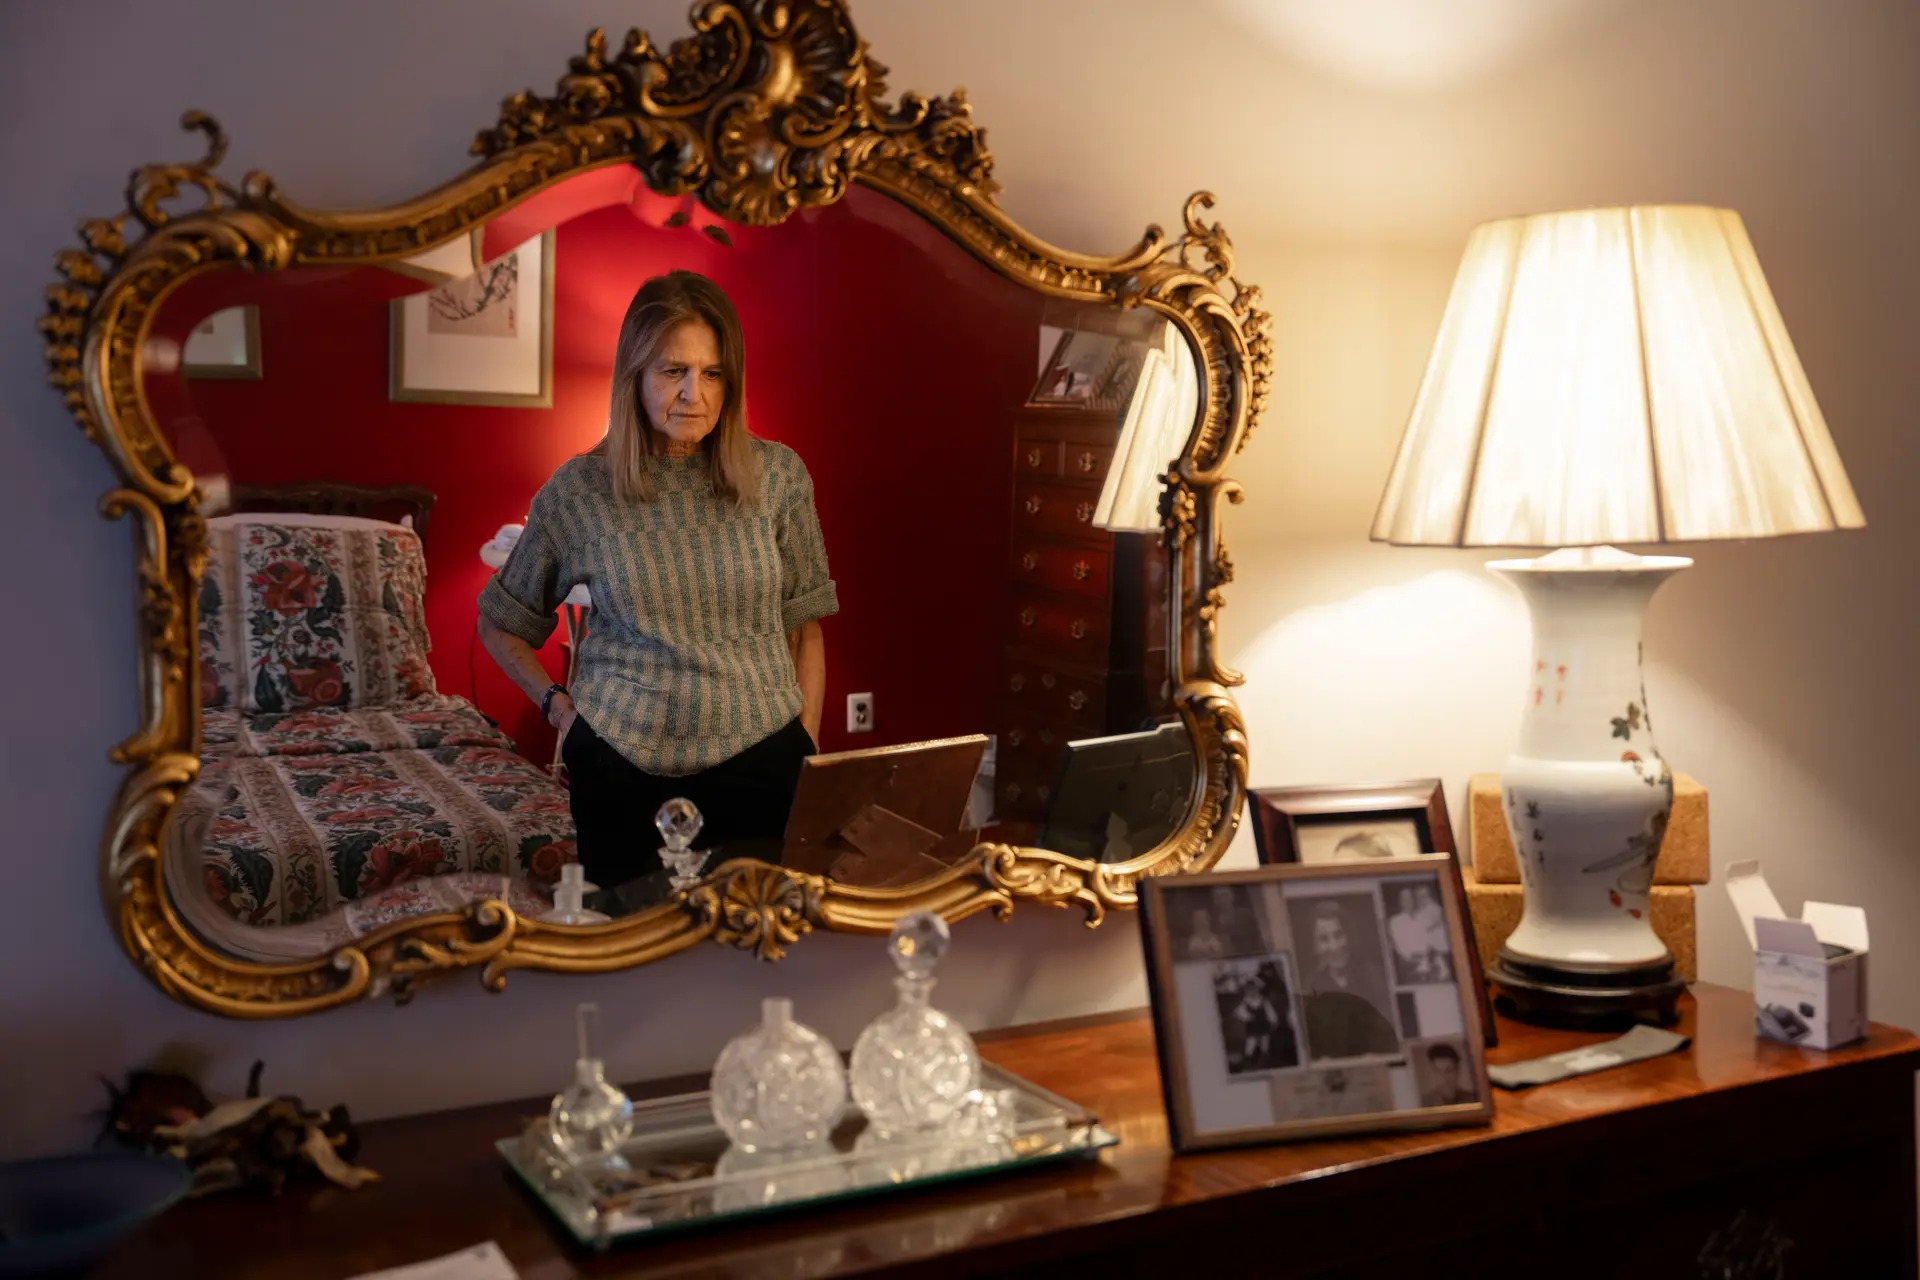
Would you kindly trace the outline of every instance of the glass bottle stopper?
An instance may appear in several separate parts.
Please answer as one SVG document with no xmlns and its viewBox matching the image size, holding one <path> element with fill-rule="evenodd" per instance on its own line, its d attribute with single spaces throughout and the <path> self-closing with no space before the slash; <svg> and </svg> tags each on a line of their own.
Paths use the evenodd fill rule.
<svg viewBox="0 0 1920 1280">
<path fill-rule="evenodd" d="M 707 856 L 706 851 L 694 851 L 690 846 L 705 824 L 700 811 L 691 801 L 682 797 L 669 800 L 656 812 L 655 824 L 665 842 L 660 856 L 671 872 L 671 881 L 674 889 L 686 889 L 696 883 Z"/>
<path fill-rule="evenodd" d="M 560 879 L 553 892 L 554 907 L 539 917 L 542 922 L 574 925 L 609 922 L 610 917 L 600 912 L 587 909 L 584 905 L 584 896 L 599 887 L 585 880 L 584 867 L 577 863 L 568 863 L 561 866 Z"/>
<path fill-rule="evenodd" d="M 936 913 L 922 910 L 911 913 L 897 921 L 889 937 L 889 951 L 902 976 L 918 981 L 929 980 L 951 945 L 951 931 L 945 920 Z"/>
</svg>

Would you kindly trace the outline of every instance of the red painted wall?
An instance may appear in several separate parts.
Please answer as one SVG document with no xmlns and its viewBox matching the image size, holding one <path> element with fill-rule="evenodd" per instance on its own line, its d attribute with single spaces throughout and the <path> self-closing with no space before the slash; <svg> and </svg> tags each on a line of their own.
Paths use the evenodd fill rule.
<svg viewBox="0 0 1920 1280">
<path fill-rule="evenodd" d="M 692 228 L 652 224 L 673 209 L 649 194 L 573 217 L 557 229 L 552 410 L 397 404 L 387 400 L 387 300 L 420 287 L 384 269 L 307 269 L 260 278 L 229 271 L 194 282 L 170 299 L 155 333 L 178 337 L 209 311 L 244 301 L 259 305 L 264 380 L 249 383 L 150 377 L 148 394 L 187 466 L 256 485 L 319 480 L 425 484 L 439 495 L 428 533 L 427 614 L 440 688 L 473 696 L 537 760 L 551 752 L 551 734 L 532 707 L 476 646 L 468 672 L 476 597 L 488 573 L 476 550 L 502 523 L 522 521 L 532 494 L 562 460 L 595 444 L 604 430 L 614 340 L 629 297 L 644 279 L 684 267 L 711 275 L 735 299 L 747 335 L 747 415 L 755 433 L 794 446 L 811 469 L 842 612 L 826 622 L 828 685 L 823 746 L 836 749 L 983 731 L 996 692 L 1005 599 L 1013 414 L 1034 380 L 1040 298 L 1000 278 L 902 207 L 858 188 L 833 207 L 802 212 L 777 229 L 725 228 L 731 248 Z M 850 738 L 844 731 L 846 694 L 875 694 L 877 732 Z M 543 655 L 559 671 L 559 631 Z"/>
</svg>

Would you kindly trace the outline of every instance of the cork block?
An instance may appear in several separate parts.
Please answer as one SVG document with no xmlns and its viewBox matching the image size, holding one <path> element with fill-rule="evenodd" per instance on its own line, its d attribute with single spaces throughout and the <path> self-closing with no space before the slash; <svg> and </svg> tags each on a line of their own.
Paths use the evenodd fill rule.
<svg viewBox="0 0 1920 1280">
<path fill-rule="evenodd" d="M 1684 773 L 1674 773 L 1674 805 L 1655 867 L 1654 885 L 1704 885 L 1710 882 L 1707 791 L 1703 786 Z M 1483 884 L 1521 884 L 1520 870 L 1503 809 L 1499 774 L 1473 774 L 1469 781 L 1469 846 L 1474 873 Z"/>
<path fill-rule="evenodd" d="M 1462 868 L 1473 931 L 1484 968 L 1493 964 L 1500 948 L 1520 922 L 1524 892 L 1519 884 L 1489 884 L 1478 880 L 1472 868 Z M 1655 885 L 1651 891 L 1649 924 L 1674 957 L 1678 973 L 1687 983 L 1697 980 L 1696 891 L 1692 885 Z"/>
</svg>

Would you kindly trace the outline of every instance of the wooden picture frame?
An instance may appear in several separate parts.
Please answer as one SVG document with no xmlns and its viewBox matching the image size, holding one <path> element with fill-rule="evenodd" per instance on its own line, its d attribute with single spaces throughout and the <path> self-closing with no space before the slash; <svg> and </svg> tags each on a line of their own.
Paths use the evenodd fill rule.
<svg viewBox="0 0 1920 1280">
<path fill-rule="evenodd" d="M 555 255 L 555 232 L 549 229 L 471 275 L 446 281 L 424 292 L 393 299 L 390 304 L 388 389 L 390 402 L 543 409 L 552 407 Z M 487 304 L 495 295 L 491 274 L 510 270 L 511 322 L 499 332 L 487 317 L 500 312 L 500 306 Z"/>
<path fill-rule="evenodd" d="M 1345 859 L 1317 856 L 1369 835 L 1386 842 L 1386 856 L 1431 853 L 1448 855 L 1452 861 L 1452 878 L 1463 905 L 1467 902 L 1464 879 L 1441 778 L 1425 778 L 1381 783 L 1361 783 L 1254 789 L 1250 793 L 1257 858 L 1263 866 L 1293 863 L 1341 865 Z M 1497 1044 L 1497 1031 L 1477 944 L 1471 951 L 1471 972 L 1482 1001 L 1482 1021 L 1488 1047 Z M 1400 847 L 1409 838 L 1413 847 Z M 1370 861 L 1377 855 L 1361 854 Z"/>
<path fill-rule="evenodd" d="M 1360 864 L 1275 864 L 1251 870 L 1156 878 L 1142 884 L 1141 921 L 1155 1034 L 1172 1145 L 1179 1152 L 1352 1133 L 1487 1124 L 1493 1113 L 1482 1022 L 1485 1002 L 1472 992 L 1474 951 L 1464 901 L 1446 855 L 1431 854 Z"/>
</svg>

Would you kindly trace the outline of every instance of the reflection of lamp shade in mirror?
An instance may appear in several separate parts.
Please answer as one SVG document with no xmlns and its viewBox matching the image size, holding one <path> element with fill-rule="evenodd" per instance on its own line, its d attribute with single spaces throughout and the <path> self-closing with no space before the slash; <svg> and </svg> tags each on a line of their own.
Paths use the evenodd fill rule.
<svg viewBox="0 0 1920 1280">
<path fill-rule="evenodd" d="M 384 264 L 391 270 L 435 286 L 444 285 L 456 280 L 472 276 L 483 264 L 481 233 L 476 230 L 468 235 L 456 238 L 420 254 Z"/>
<path fill-rule="evenodd" d="M 1552 547 L 1740 538 L 1861 527 L 1863 517 L 1740 218 L 1728 209 L 1678 206 L 1598 209 L 1502 220 L 1479 226 L 1470 241 L 1371 535 L 1395 544 Z"/>
<path fill-rule="evenodd" d="M 184 377 L 254 380 L 261 378 L 261 365 L 258 310 L 255 306 L 236 306 L 213 312 L 193 327 L 181 349 L 180 368 Z"/>
<path fill-rule="evenodd" d="M 1161 342 L 1146 352 L 1144 364 L 1126 408 L 1114 454 L 1093 519 L 1094 525 L 1111 531 L 1157 533 L 1161 528 L 1159 505 L 1162 477 L 1183 449 L 1197 414 L 1199 399 L 1197 369 L 1185 339 L 1171 323 L 1161 325 Z"/>
</svg>

